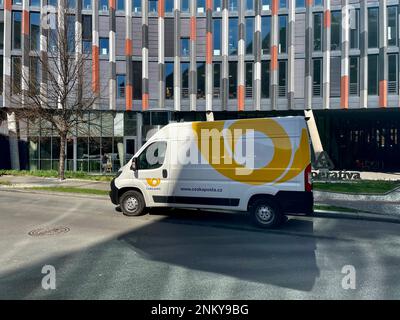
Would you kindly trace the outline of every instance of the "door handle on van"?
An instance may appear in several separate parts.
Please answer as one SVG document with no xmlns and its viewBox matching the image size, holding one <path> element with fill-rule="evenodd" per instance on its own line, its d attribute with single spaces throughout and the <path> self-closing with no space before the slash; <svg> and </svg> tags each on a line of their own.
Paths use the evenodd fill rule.
<svg viewBox="0 0 400 320">
<path fill-rule="evenodd" d="M 162 173 L 163 178 L 167 178 L 168 174 L 167 170 L 165 168 L 164 170 L 163 168 Z"/>
</svg>

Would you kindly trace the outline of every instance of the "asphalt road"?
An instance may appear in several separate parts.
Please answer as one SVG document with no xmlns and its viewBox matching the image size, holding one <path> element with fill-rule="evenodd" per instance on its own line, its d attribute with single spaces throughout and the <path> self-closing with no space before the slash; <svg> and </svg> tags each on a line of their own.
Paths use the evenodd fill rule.
<svg viewBox="0 0 400 320">
<path fill-rule="evenodd" d="M 340 219 L 291 217 L 282 229 L 273 231 L 260 230 L 247 224 L 247 217 L 238 215 L 190 211 L 170 212 L 161 210 L 155 214 L 132 218 L 124 217 L 108 200 L 85 197 L 61 196 L 13 191 L 0 191 L 0 299 L 240 299 L 400 299 L 400 224 Z M 42 268 L 46 265 L 54 266 L 56 273 L 56 290 L 46 290 L 42 288 Z M 345 289 L 341 286 L 344 275 L 341 270 L 347 264 L 355 267 L 355 289 Z M 69 227 L 69 232 L 54 235 L 30 236 L 29 231 L 47 227 Z"/>
</svg>

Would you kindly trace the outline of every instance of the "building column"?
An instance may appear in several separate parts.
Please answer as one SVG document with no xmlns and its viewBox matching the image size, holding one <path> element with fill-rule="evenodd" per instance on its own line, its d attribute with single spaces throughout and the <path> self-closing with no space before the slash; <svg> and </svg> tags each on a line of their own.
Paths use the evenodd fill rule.
<svg viewBox="0 0 400 320">
<path fill-rule="evenodd" d="M 304 87 L 305 91 L 304 95 L 305 109 L 307 110 L 312 109 L 312 84 L 313 86 L 312 77 L 312 61 L 313 43 L 312 38 L 313 40 L 313 15 L 312 10 L 313 0 L 306 0 L 306 22 L 305 45 L 305 83 Z"/>
<path fill-rule="evenodd" d="M 75 135 L 72 139 L 73 141 L 73 171 L 77 171 L 77 138 Z"/>
<path fill-rule="evenodd" d="M 221 35 L 222 41 L 221 46 L 222 66 L 221 83 L 222 97 L 221 102 L 223 111 L 227 110 L 228 103 L 229 89 L 229 74 L 228 53 L 229 43 L 228 39 L 229 35 L 229 23 L 228 4 L 228 0 L 222 0 L 222 22 L 221 20 L 222 27 L 222 31 Z"/>
<path fill-rule="evenodd" d="M 254 4 L 255 14 L 255 22 L 254 45 L 254 62 L 255 60 L 254 67 L 254 109 L 258 112 L 261 108 L 261 49 L 261 7 L 261 0 L 255 0 Z"/>
<path fill-rule="evenodd" d="M 137 142 L 136 141 L 137 149 L 138 150 L 141 148 L 142 144 L 142 140 L 143 140 L 142 136 L 143 128 L 143 114 L 139 112 L 135 115 L 137 115 L 136 132 L 136 136 Z"/>
<path fill-rule="evenodd" d="M 25 103 L 27 92 L 29 89 L 29 83 L 26 81 L 29 79 L 30 65 L 30 55 L 29 57 L 30 49 L 30 23 L 29 4 L 29 0 L 22 0 L 22 35 L 21 39 L 22 47 L 22 56 L 21 71 L 22 77 L 21 75 L 22 101 L 23 106 Z"/>
<path fill-rule="evenodd" d="M 82 58 L 83 53 L 82 34 L 82 0 L 77 0 L 76 2 L 75 13 L 75 39 L 78 39 L 76 44 L 75 45 L 76 51 L 75 55 L 76 59 L 76 61 L 80 62 Z M 84 70 L 79 70 L 78 75 L 79 76 L 77 89 L 78 101 L 81 101 L 83 97 L 83 78 L 85 75 L 83 74 Z"/>
<path fill-rule="evenodd" d="M 174 111 L 180 111 L 181 107 L 181 57 L 180 59 L 181 53 L 181 25 L 180 18 L 181 14 L 180 8 L 181 10 L 181 0 L 174 0 L 174 33 L 175 38 L 174 49 Z"/>
<path fill-rule="evenodd" d="M 125 20 L 126 24 L 125 51 L 126 72 L 125 81 L 126 79 L 125 101 L 126 107 L 126 111 L 131 111 L 133 106 L 133 70 L 132 57 L 133 53 L 132 32 L 132 0 L 125 0 Z"/>
<path fill-rule="evenodd" d="M 191 13 L 190 22 L 190 55 L 189 78 L 189 87 L 190 111 L 196 111 L 197 93 L 197 70 L 196 47 L 197 27 L 196 23 L 197 1 L 195 0 L 190 0 L 190 15 Z"/>
<path fill-rule="evenodd" d="M 148 21 L 148 0 L 142 0 L 142 110 L 147 110 L 149 107 L 149 82 L 148 65 L 149 61 L 148 42 L 148 28 L 149 30 Z"/>
<path fill-rule="evenodd" d="M 41 66 L 40 85 L 40 92 L 42 99 L 43 103 L 46 104 L 43 100 L 47 99 L 48 81 L 47 76 L 47 70 L 48 62 L 47 64 L 48 56 L 48 36 L 49 28 L 44 28 L 41 24 L 40 33 L 40 54 L 42 62 Z M 41 0 L 41 10 L 40 14 L 42 23 L 48 16 L 48 0 Z M 47 27 L 49 27 L 49 21 L 46 20 L 47 24 Z"/>
<path fill-rule="evenodd" d="M 237 95 L 238 111 L 243 111 L 245 104 L 245 64 L 244 60 L 245 52 L 245 19 L 244 15 L 245 7 L 245 1 L 239 1 L 239 8 L 238 31 L 238 64 L 237 75 L 238 73 L 237 80 Z"/>
<path fill-rule="evenodd" d="M 109 87 L 109 110 L 116 110 L 116 92 L 117 88 L 116 81 L 116 0 L 109 0 L 109 29 L 110 27 L 109 34 L 109 66 L 110 72 Z"/>
<path fill-rule="evenodd" d="M 323 26 L 324 26 L 323 31 L 324 36 L 323 37 L 323 109 L 330 109 L 330 70 L 331 58 L 330 54 L 331 46 L 331 0 L 324 0 L 324 16 L 323 21 L 324 19 Z"/>
<path fill-rule="evenodd" d="M 100 73 L 99 52 L 99 1 L 92 0 L 92 90 L 97 100 L 93 106 L 98 108 L 100 104 L 99 98 L 100 98 L 100 78 L 99 71 Z"/>
<path fill-rule="evenodd" d="M 213 7 L 212 0 L 206 0 L 206 68 L 205 72 L 206 72 L 205 78 L 206 84 L 206 111 L 212 111 L 213 93 L 213 67 L 212 63 L 213 49 L 212 26 L 213 21 L 212 16 Z"/>
<path fill-rule="evenodd" d="M 16 170 L 20 170 L 19 151 L 18 140 L 17 121 L 16 116 L 14 112 L 7 112 L 8 132 L 9 139 L 10 155 L 11 165 L 11 169 Z"/>
<path fill-rule="evenodd" d="M 11 82 L 11 38 L 12 18 L 11 14 L 12 8 L 12 0 L 4 0 L 4 28 L 3 51 L 3 107 L 10 107 Z"/>
<path fill-rule="evenodd" d="M 165 5 L 164 0 L 158 0 L 158 72 L 159 94 L 158 107 L 162 109 L 165 107 L 165 71 L 164 38 L 165 26 L 164 22 L 165 10 Z"/>
<path fill-rule="evenodd" d="M 278 0 L 272 0 L 271 3 L 271 54 L 270 73 L 271 95 L 270 94 L 271 102 L 271 106 L 272 110 L 277 110 L 278 88 L 278 56 L 279 52 L 278 48 L 279 44 L 278 40 L 279 38 L 279 21 L 278 16 L 279 4 Z"/>
<path fill-rule="evenodd" d="M 349 5 L 348 0 L 342 0 L 342 31 L 341 54 L 341 80 L 340 107 L 343 109 L 348 109 L 349 103 L 349 42 L 350 21 L 349 10 Z"/>
<path fill-rule="evenodd" d="M 360 6 L 360 67 L 360 108 L 368 108 L 368 12 L 367 5 L 366 1 L 361 1 Z"/>
<path fill-rule="evenodd" d="M 388 25 L 387 16 L 387 0 L 380 0 L 379 3 L 379 65 L 379 107 L 384 108 L 388 107 L 388 67 L 387 44 L 387 29 Z"/>
<path fill-rule="evenodd" d="M 289 12 L 288 19 L 289 26 L 288 35 L 288 110 L 294 109 L 295 103 L 295 5 L 294 1 L 288 1 L 288 14 Z"/>
</svg>

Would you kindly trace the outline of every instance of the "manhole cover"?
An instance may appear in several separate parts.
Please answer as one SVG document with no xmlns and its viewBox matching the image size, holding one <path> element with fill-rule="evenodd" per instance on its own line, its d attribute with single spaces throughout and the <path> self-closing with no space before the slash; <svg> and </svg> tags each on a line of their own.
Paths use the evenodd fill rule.
<svg viewBox="0 0 400 320">
<path fill-rule="evenodd" d="M 61 226 L 62 227 L 56 227 L 50 228 L 52 227 L 46 228 L 41 228 L 30 231 L 28 234 L 31 236 L 37 237 L 42 236 L 51 236 L 69 232 L 70 230 L 70 228 Z"/>
</svg>

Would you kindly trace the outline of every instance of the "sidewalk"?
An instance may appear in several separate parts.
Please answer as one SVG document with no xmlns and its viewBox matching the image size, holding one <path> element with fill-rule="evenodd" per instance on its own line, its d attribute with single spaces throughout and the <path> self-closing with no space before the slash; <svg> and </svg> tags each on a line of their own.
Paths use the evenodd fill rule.
<svg viewBox="0 0 400 320">
<path fill-rule="evenodd" d="M 2 185 L 3 187 L 14 188 L 22 188 L 45 187 L 70 187 L 108 191 L 110 190 L 110 182 L 98 181 L 83 180 L 77 179 L 69 179 L 61 181 L 57 178 L 48 178 L 29 176 L 12 176 L 6 175 L 0 177 L 0 184 L 9 182 L 12 185 Z"/>
</svg>

